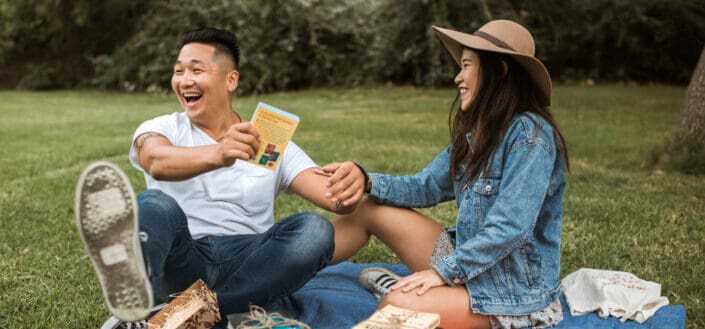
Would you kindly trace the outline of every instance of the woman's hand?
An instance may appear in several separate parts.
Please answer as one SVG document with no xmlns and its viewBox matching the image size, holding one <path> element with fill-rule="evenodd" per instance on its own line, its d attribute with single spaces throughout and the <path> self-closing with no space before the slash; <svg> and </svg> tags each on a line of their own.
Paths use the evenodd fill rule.
<svg viewBox="0 0 705 329">
<path fill-rule="evenodd" d="M 317 173 L 330 176 L 327 183 L 328 191 L 325 195 L 339 207 L 345 207 L 357 204 L 361 200 L 364 193 L 365 185 L 364 187 L 365 178 L 361 170 L 351 161 L 340 163 L 332 163 L 325 166 L 320 169 L 317 169 Z"/>
<path fill-rule="evenodd" d="M 430 288 L 447 285 L 444 280 L 435 269 L 429 269 L 423 271 L 417 272 L 405 277 L 401 278 L 397 283 L 390 287 L 391 290 L 401 289 L 402 292 L 406 293 L 420 287 L 420 289 L 415 293 L 420 296 L 427 292 Z"/>
</svg>

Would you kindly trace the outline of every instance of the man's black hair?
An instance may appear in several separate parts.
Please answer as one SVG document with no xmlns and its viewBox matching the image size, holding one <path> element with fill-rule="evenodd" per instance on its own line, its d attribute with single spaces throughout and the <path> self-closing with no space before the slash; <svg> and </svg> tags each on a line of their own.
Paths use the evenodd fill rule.
<svg viewBox="0 0 705 329">
<path fill-rule="evenodd" d="M 239 43 L 236 36 L 231 32 L 226 30 L 211 28 L 200 28 L 194 30 L 188 31 L 183 34 L 181 47 L 190 43 L 202 43 L 211 45 L 215 47 L 216 55 L 222 52 L 232 59 L 235 69 L 238 69 L 240 58 Z"/>
</svg>

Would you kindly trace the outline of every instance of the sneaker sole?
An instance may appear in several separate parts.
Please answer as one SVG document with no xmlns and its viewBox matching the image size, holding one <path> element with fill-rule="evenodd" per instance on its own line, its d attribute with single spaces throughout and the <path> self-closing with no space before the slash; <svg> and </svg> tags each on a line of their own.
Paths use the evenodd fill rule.
<svg viewBox="0 0 705 329">
<path fill-rule="evenodd" d="M 75 198 L 75 211 L 78 229 L 101 285 L 110 312 L 117 318 L 124 321 L 138 321 L 148 316 L 154 302 L 151 285 L 147 276 L 138 235 L 137 206 L 134 193 L 125 174 L 116 165 L 106 162 L 96 162 L 85 169 L 78 181 Z"/>
<path fill-rule="evenodd" d="M 384 273 L 397 280 L 399 280 L 401 277 L 397 274 L 385 268 L 381 267 L 369 267 L 362 270 L 358 278 L 359 283 L 368 290 L 370 291 L 374 291 L 374 288 L 371 283 L 368 282 L 366 278 L 366 273 L 372 271 L 379 271 Z"/>
</svg>

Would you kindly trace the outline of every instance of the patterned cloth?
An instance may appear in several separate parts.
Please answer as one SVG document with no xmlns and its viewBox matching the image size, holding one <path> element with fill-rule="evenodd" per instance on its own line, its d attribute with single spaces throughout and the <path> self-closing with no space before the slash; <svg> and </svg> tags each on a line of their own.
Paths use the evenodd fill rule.
<svg viewBox="0 0 705 329">
<path fill-rule="evenodd" d="M 492 329 L 510 329 L 530 327 L 540 329 L 553 326 L 561 322 L 563 318 L 563 313 L 560 300 L 556 299 L 545 308 L 541 310 L 525 315 L 494 315 L 490 316 L 490 324 Z M 455 240 L 445 229 L 440 235 L 431 257 L 430 263 L 432 265 L 444 257 L 451 254 L 455 248 Z"/>
<path fill-rule="evenodd" d="M 563 314 L 560 301 L 556 299 L 544 309 L 525 315 L 498 315 L 490 316 L 490 324 L 492 329 L 507 329 L 524 328 L 528 327 L 540 329 L 553 326 L 561 322 L 563 318 Z"/>
<path fill-rule="evenodd" d="M 451 254 L 455 248 L 455 239 L 449 234 L 447 230 L 443 230 L 438 240 L 431 257 L 430 262 L 431 266 L 442 259 L 444 257 Z"/>
</svg>

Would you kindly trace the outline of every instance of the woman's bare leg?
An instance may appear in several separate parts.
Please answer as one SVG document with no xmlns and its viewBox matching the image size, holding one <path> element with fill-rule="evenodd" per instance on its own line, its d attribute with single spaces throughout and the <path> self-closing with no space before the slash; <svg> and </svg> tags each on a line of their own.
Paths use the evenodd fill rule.
<svg viewBox="0 0 705 329">
<path fill-rule="evenodd" d="M 366 245 L 371 235 L 375 236 L 391 248 L 406 266 L 413 272 L 421 271 L 430 268 L 430 258 L 444 226 L 411 209 L 380 205 L 365 197 L 353 213 L 342 216 L 333 221 L 335 233 L 335 253 L 330 263 L 334 264 L 349 258 Z M 399 291 L 390 292 L 381 302 L 378 309 L 388 304 L 412 310 L 441 314 L 441 325 L 444 329 L 489 328 L 489 318 L 485 315 L 472 313 L 469 303 L 470 299 L 465 287 L 453 287 L 444 286 L 432 288 L 421 296 L 416 295 L 416 289 L 406 293 Z"/>
<path fill-rule="evenodd" d="M 354 212 L 340 217 L 333 221 L 335 236 L 335 251 L 330 264 L 336 264 L 349 258 L 366 245 L 371 235 L 378 237 L 381 241 L 392 249 L 404 264 L 414 272 L 428 269 L 431 256 L 442 230 L 443 226 L 420 213 L 410 209 L 381 205 L 376 203 L 368 198 L 364 198 Z"/>
<path fill-rule="evenodd" d="M 398 290 L 391 292 L 384 297 L 378 307 L 380 309 L 389 304 L 406 309 L 424 312 L 428 312 L 440 314 L 441 318 L 441 323 L 440 327 L 444 329 L 471 329 L 480 328 L 484 329 L 490 327 L 489 318 L 487 315 L 473 313 L 469 304 L 470 300 L 465 286 L 455 287 L 442 286 L 433 288 L 420 296 L 416 293 L 419 288 L 405 293 Z"/>
</svg>

